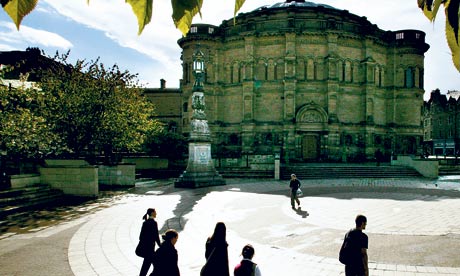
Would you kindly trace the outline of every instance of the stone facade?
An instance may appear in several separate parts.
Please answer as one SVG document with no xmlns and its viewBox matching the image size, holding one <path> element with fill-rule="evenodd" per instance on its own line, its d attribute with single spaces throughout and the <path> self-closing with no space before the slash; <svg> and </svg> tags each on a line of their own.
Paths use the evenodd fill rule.
<svg viewBox="0 0 460 276">
<path fill-rule="evenodd" d="M 282 162 L 315 160 L 358 161 L 373 157 L 377 147 L 387 156 L 393 153 L 416 154 L 422 142 L 421 110 L 423 103 L 424 54 L 430 46 L 425 43 L 425 33 L 416 30 L 383 31 L 366 19 L 329 6 L 302 1 L 289 1 L 239 14 L 236 18 L 223 21 L 221 25 L 193 24 L 187 36 L 179 39 L 178 43 L 182 49 L 183 75 L 180 89 L 182 93 L 182 127 L 185 134 L 190 133 L 191 105 L 192 86 L 194 81 L 192 71 L 192 55 L 198 45 L 206 57 L 206 77 L 204 82 L 208 122 L 211 129 L 214 151 L 218 157 L 237 157 L 247 154 L 281 154 Z"/>
<path fill-rule="evenodd" d="M 160 88 L 148 88 L 144 89 L 144 96 L 150 101 L 155 104 L 155 118 L 164 124 L 168 131 L 178 133 L 182 133 L 182 94 L 180 89 L 176 88 L 167 88 L 165 79 L 160 79 Z"/>
<path fill-rule="evenodd" d="M 424 105 L 423 112 L 424 140 L 424 155 L 450 156 L 460 156 L 460 92 L 456 91 L 448 91 L 447 95 L 442 94 L 438 89 L 431 92 L 430 98 Z"/>
</svg>

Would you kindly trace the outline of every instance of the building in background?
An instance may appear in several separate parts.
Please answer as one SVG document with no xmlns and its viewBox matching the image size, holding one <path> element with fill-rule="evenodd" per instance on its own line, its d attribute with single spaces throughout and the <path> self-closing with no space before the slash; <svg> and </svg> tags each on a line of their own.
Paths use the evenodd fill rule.
<svg viewBox="0 0 460 276">
<path fill-rule="evenodd" d="M 235 157 L 280 155 L 283 162 L 300 161 L 361 161 L 373 158 L 378 148 L 387 158 L 391 154 L 418 154 L 422 149 L 423 129 L 421 122 L 421 110 L 423 106 L 424 53 L 429 49 L 424 32 L 415 30 L 384 31 L 363 17 L 326 5 L 303 1 L 287 1 L 268 6 L 264 6 L 247 13 L 241 13 L 234 19 L 224 20 L 221 25 L 193 24 L 187 36 L 179 39 L 178 43 L 182 49 L 183 75 L 180 89 L 182 93 L 182 124 L 184 135 L 190 134 L 192 75 L 192 56 L 196 48 L 200 47 L 206 57 L 206 112 L 217 157 Z"/>
<path fill-rule="evenodd" d="M 438 89 L 431 92 L 430 99 L 424 104 L 423 113 L 424 141 L 424 155 L 435 155 L 439 157 L 448 156 L 459 156 L 460 154 L 460 99 L 460 91 L 450 91 L 446 94 L 442 94 Z"/>
<path fill-rule="evenodd" d="M 160 88 L 144 88 L 144 96 L 149 100 L 155 104 L 155 118 L 164 123 L 166 129 L 170 132 L 181 134 L 182 132 L 182 114 L 183 110 L 182 101 L 182 91 L 178 88 L 166 88 L 166 80 L 162 79 L 160 81 Z"/>
</svg>

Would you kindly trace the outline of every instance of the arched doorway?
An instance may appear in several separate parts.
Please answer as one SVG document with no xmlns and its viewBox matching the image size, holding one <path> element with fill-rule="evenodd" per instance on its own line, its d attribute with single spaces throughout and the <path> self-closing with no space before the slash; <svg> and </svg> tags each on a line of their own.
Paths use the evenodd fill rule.
<svg viewBox="0 0 460 276">
<path fill-rule="evenodd" d="M 328 132 L 328 118 L 327 114 L 323 108 L 313 102 L 311 102 L 302 106 L 296 113 L 296 128 L 298 140 L 298 150 L 297 154 L 304 160 L 306 161 L 319 160 L 321 153 L 321 144 L 326 142 L 321 139 L 321 136 Z"/>
<path fill-rule="evenodd" d="M 319 154 L 319 139 L 318 135 L 310 134 L 306 134 L 308 135 L 303 135 L 302 140 L 302 158 L 305 160 L 315 160 L 318 158 Z"/>
</svg>

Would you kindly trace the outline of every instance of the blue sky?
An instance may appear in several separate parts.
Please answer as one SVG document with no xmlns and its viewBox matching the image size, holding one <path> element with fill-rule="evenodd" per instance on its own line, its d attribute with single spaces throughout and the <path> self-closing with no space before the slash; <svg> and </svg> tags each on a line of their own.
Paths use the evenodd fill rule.
<svg viewBox="0 0 460 276">
<path fill-rule="evenodd" d="M 63 53 L 70 49 L 70 61 L 80 59 L 93 60 L 99 57 L 101 62 L 108 66 L 116 64 L 122 69 L 126 69 L 133 73 L 138 73 L 140 82 L 147 87 L 159 87 L 161 77 L 167 81 L 167 87 L 178 87 L 181 76 L 180 56 L 181 51 L 177 43 L 182 34 L 175 28 L 171 17 L 172 11 L 170 1 L 154 1 L 152 21 L 139 37 L 137 33 L 137 21 L 129 5 L 123 0 L 91 0 L 88 6 L 86 0 L 40 0 L 36 9 L 24 19 L 18 32 L 10 19 L 2 9 L 0 13 L 0 51 L 24 50 L 28 47 L 37 47 L 44 50 L 47 55 L 53 56 L 56 51 Z M 417 1 L 382 0 L 322 0 L 317 2 L 348 10 L 352 13 L 363 16 L 383 30 L 419 29 L 427 34 L 426 41 L 431 46 L 425 56 L 425 99 L 429 98 L 429 93 L 434 89 L 439 88 L 443 94 L 450 90 L 460 90 L 460 73 L 454 68 L 444 34 L 445 21 L 443 11 L 439 12 L 438 18 L 434 24 L 427 20 L 417 6 Z M 234 1 L 222 0 L 205 0 L 202 9 L 202 18 L 196 16 L 193 23 L 206 23 L 218 25 L 224 20 L 232 18 L 233 14 Z M 264 5 L 269 5 L 283 1 L 263 0 L 247 0 L 240 12 L 248 12 Z"/>
</svg>

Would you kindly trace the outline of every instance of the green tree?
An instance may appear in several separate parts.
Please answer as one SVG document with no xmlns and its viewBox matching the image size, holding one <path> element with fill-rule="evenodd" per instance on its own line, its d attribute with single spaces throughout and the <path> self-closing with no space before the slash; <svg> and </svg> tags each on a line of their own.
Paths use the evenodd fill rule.
<svg viewBox="0 0 460 276">
<path fill-rule="evenodd" d="M 181 135 L 163 130 L 163 131 L 155 133 L 149 137 L 145 144 L 145 152 L 149 154 L 158 156 L 162 158 L 166 158 L 170 160 L 182 160 L 188 149 L 188 143 L 185 137 Z"/>
<path fill-rule="evenodd" d="M 0 84 L 0 149 L 7 151 L 9 156 L 38 158 L 48 153 L 52 152 L 58 154 L 64 148 L 62 139 L 52 131 L 52 128 L 47 119 L 41 111 L 45 108 L 45 97 L 42 91 L 32 88 L 26 88 L 24 84 L 17 88 L 11 88 Z"/>
<path fill-rule="evenodd" d="M 84 60 L 79 60 L 73 65 L 67 62 L 68 53 L 63 55 L 57 55 L 53 58 L 59 66 L 53 66 L 43 71 L 41 77 L 40 88 L 46 96 L 46 107 L 45 116 L 53 126 L 53 131 L 59 135 L 65 141 L 70 154 L 80 156 L 86 152 L 103 151 L 108 158 L 113 152 L 141 150 L 147 136 L 161 130 L 161 124 L 153 118 L 154 114 L 154 105 L 142 96 L 142 88 L 138 86 L 137 77 L 127 71 L 121 72 L 117 65 L 107 68 L 97 60 L 88 62 Z"/>
</svg>

